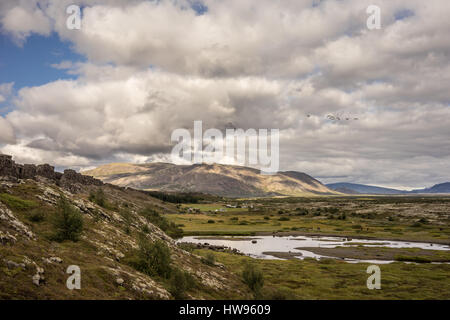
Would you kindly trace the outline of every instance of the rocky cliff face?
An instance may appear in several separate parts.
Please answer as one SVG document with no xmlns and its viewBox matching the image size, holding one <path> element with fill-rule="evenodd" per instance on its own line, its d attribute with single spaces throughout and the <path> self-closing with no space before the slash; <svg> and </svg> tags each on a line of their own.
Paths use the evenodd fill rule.
<svg viewBox="0 0 450 320">
<path fill-rule="evenodd" d="M 65 173 L 55 172 L 54 167 L 47 164 L 38 165 L 30 164 L 18 164 L 13 161 L 11 155 L 0 155 L 0 176 L 6 177 L 10 179 L 35 179 L 38 177 L 42 177 L 53 181 L 58 185 L 65 187 L 74 192 L 81 190 L 79 185 L 90 185 L 99 186 L 103 185 L 103 182 L 90 176 L 82 175 L 74 170 L 68 169 L 63 172 Z"/>
</svg>

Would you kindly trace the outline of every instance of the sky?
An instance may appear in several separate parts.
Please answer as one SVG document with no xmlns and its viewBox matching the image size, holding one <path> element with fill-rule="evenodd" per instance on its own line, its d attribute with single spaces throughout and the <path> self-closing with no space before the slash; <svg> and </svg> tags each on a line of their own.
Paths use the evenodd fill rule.
<svg viewBox="0 0 450 320">
<path fill-rule="evenodd" d="M 193 128 L 194 120 L 203 120 L 203 127 L 223 129 L 230 123 L 237 128 L 280 129 L 280 171 L 294 170 L 305 172 L 326 183 L 342 181 L 408 189 L 427 187 L 450 179 L 450 2 L 443 0 L 197 0 L 166 0 L 152 1 L 130 0 L 3 0 L 0 4 L 0 152 L 13 155 L 18 163 L 50 163 L 59 168 L 88 169 L 108 162 L 131 162 L 170 161 L 172 131 L 178 128 Z M 81 29 L 68 29 L 66 8 L 74 3 L 82 8 Z M 367 7 L 374 4 L 381 8 L 381 29 L 367 29 Z"/>
</svg>

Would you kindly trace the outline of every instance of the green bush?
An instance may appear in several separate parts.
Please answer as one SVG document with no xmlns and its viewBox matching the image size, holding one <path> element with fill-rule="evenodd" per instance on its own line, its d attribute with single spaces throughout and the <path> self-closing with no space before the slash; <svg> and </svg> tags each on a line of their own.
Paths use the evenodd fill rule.
<svg viewBox="0 0 450 320">
<path fill-rule="evenodd" d="M 27 218 L 32 222 L 42 222 L 45 218 L 45 213 L 40 209 L 33 209 L 30 213 L 29 211 Z"/>
<path fill-rule="evenodd" d="M 195 280 L 192 275 L 187 272 L 181 270 L 177 268 L 172 273 L 169 283 L 169 291 L 175 299 L 179 300 L 182 299 L 186 299 L 186 292 L 195 286 Z"/>
<path fill-rule="evenodd" d="M 400 256 L 396 256 L 395 259 L 397 261 L 407 262 L 424 263 L 429 263 L 433 262 L 429 259 L 425 257 L 417 256 L 406 256 L 398 255 Z"/>
<path fill-rule="evenodd" d="M 245 266 L 242 274 L 244 281 L 254 293 L 256 298 L 260 297 L 261 291 L 264 285 L 264 280 L 262 271 L 254 265 L 249 263 L 248 262 Z"/>
<path fill-rule="evenodd" d="M 172 270 L 171 267 L 171 253 L 169 247 L 163 241 L 159 240 L 152 242 L 142 236 L 139 242 L 139 248 L 137 253 L 137 257 L 129 263 L 138 270 L 148 275 L 153 276 L 159 276 L 168 279 L 170 276 Z"/>
<path fill-rule="evenodd" d="M 95 192 L 91 192 L 89 198 L 90 201 L 95 203 L 101 207 L 105 208 L 107 207 L 107 203 L 105 194 L 102 188 L 100 188 Z"/>
<path fill-rule="evenodd" d="M 152 208 L 148 207 L 141 211 L 140 214 L 149 222 L 157 226 L 158 227 L 168 235 L 173 238 L 181 238 L 183 235 L 183 230 L 176 225 L 175 223 L 171 222 L 170 222 L 164 217 L 160 215 L 157 211 Z"/>
<path fill-rule="evenodd" d="M 286 217 L 282 217 L 277 220 L 281 221 L 290 221 L 290 218 Z"/>
<path fill-rule="evenodd" d="M 78 209 L 71 205 L 65 197 L 61 195 L 58 205 L 57 211 L 54 217 L 53 222 L 53 226 L 55 231 L 51 239 L 60 242 L 67 240 L 74 241 L 78 241 L 80 236 L 83 229 L 83 218 L 81 214 Z"/>
<path fill-rule="evenodd" d="M 292 291 L 291 289 L 285 288 L 278 288 L 280 289 L 275 289 L 275 290 L 264 295 L 264 298 L 270 300 L 295 300 L 295 295 Z"/>
<path fill-rule="evenodd" d="M 215 222 L 214 220 L 208 220 L 207 223 L 212 224 L 216 223 Z"/>
<path fill-rule="evenodd" d="M 148 226 L 146 225 L 145 224 L 142 228 L 142 232 L 146 234 L 150 233 L 150 230 Z"/>
<path fill-rule="evenodd" d="M 210 252 L 208 253 L 207 253 L 205 257 L 202 258 L 202 262 L 210 266 L 214 266 L 215 265 L 215 261 L 216 259 L 214 254 Z"/>
<path fill-rule="evenodd" d="M 340 220 L 346 220 L 347 218 L 346 214 L 345 213 L 341 214 L 338 218 Z"/>
</svg>

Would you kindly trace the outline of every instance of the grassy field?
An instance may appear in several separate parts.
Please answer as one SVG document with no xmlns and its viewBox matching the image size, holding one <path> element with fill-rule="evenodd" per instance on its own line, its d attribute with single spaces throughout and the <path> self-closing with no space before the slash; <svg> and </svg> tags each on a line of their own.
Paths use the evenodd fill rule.
<svg viewBox="0 0 450 320">
<path fill-rule="evenodd" d="M 366 273 L 368 265 L 364 263 L 352 264 L 331 259 L 318 261 L 311 259 L 300 260 L 296 259 L 290 260 L 260 260 L 228 253 L 215 252 L 214 254 L 217 260 L 237 275 L 241 275 L 243 269 L 246 263 L 252 263 L 262 270 L 264 277 L 263 298 L 270 299 L 413 299 L 450 299 L 450 283 L 448 279 L 450 272 L 450 264 L 414 264 L 396 263 L 381 265 L 381 290 L 369 290 L 366 285 L 367 278 L 371 275 Z M 202 249 L 193 252 L 200 255 L 205 256 L 211 251 Z"/>
<path fill-rule="evenodd" d="M 226 208 L 227 212 L 214 212 L 225 207 L 227 202 L 196 204 L 184 204 L 181 209 L 192 208 L 198 211 L 167 215 L 168 219 L 181 226 L 187 235 L 254 235 L 260 233 L 273 233 L 322 234 L 389 239 L 450 243 L 450 197 L 398 197 L 365 196 L 361 197 L 326 197 L 304 198 L 278 198 L 228 201 L 229 204 L 251 207 L 252 208 Z"/>
<path fill-rule="evenodd" d="M 215 210 L 223 210 L 226 212 L 241 212 L 244 210 L 241 208 L 227 208 L 222 204 L 218 203 L 214 203 L 212 204 L 182 204 L 181 207 L 184 208 L 189 209 L 187 208 L 197 209 L 201 211 L 202 212 L 215 212 Z"/>
<path fill-rule="evenodd" d="M 386 219 L 366 219 L 358 216 L 348 217 L 344 220 L 332 219 L 325 216 L 294 216 L 274 214 L 266 214 L 242 212 L 224 213 L 176 214 L 167 215 L 168 219 L 179 225 L 187 235 L 254 235 L 260 233 L 270 233 L 277 232 L 305 234 L 311 233 L 318 234 L 328 234 L 359 237 L 365 237 L 385 239 L 398 239 L 450 243 L 450 226 L 416 223 L 411 221 L 407 222 L 390 221 Z"/>
<path fill-rule="evenodd" d="M 412 241 L 423 241 L 450 244 L 450 199 L 445 197 L 368 197 L 289 198 L 242 200 L 242 204 L 252 204 L 252 209 L 236 209 L 231 212 L 210 212 L 224 205 L 221 203 L 213 203 L 198 207 L 201 211 L 197 213 L 167 215 L 168 219 L 179 225 L 187 235 L 259 235 L 276 233 L 280 235 L 302 235 L 315 234 L 344 236 L 354 238 L 392 239 Z M 214 252 L 215 258 L 238 276 L 242 276 L 244 266 L 248 263 L 252 264 L 262 271 L 265 283 L 262 292 L 262 298 L 269 299 L 450 299 L 450 264 L 432 264 L 431 261 L 444 262 L 450 261 L 450 251 L 386 248 L 381 245 L 374 247 L 304 248 L 310 251 L 329 256 L 367 260 L 381 259 L 399 261 L 394 263 L 381 265 L 381 290 L 369 290 L 366 284 L 368 263 L 349 263 L 333 259 L 323 259 L 319 261 L 307 258 L 303 260 L 297 259 L 290 253 L 276 253 L 281 257 L 289 260 L 263 260 L 230 253 Z M 205 249 L 196 249 L 194 253 L 204 256 L 210 256 L 213 251 Z"/>
</svg>

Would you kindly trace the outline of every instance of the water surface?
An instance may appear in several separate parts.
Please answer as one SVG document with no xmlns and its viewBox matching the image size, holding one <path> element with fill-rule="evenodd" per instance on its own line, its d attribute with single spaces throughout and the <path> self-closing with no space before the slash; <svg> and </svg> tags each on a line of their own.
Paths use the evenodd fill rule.
<svg viewBox="0 0 450 320">
<path fill-rule="evenodd" d="M 312 258 L 316 259 L 327 258 L 335 258 L 331 256 L 322 256 L 306 250 L 299 250 L 294 248 L 303 247 L 311 247 L 334 248 L 340 246 L 350 247 L 359 245 L 376 247 L 399 248 L 416 248 L 432 250 L 450 250 L 449 245 L 416 242 L 398 241 L 355 239 L 350 239 L 343 237 L 311 236 L 262 236 L 244 237 L 240 236 L 235 239 L 232 237 L 213 237 L 206 239 L 206 237 L 188 236 L 177 241 L 180 242 L 187 242 L 229 247 L 237 250 L 249 256 L 260 259 L 280 259 L 273 256 L 265 254 L 264 252 L 279 252 L 302 253 L 297 259 Z M 371 263 L 389 263 L 394 262 L 389 260 L 369 260 L 345 259 L 337 258 L 352 263 L 358 263 L 362 262 Z"/>
</svg>

